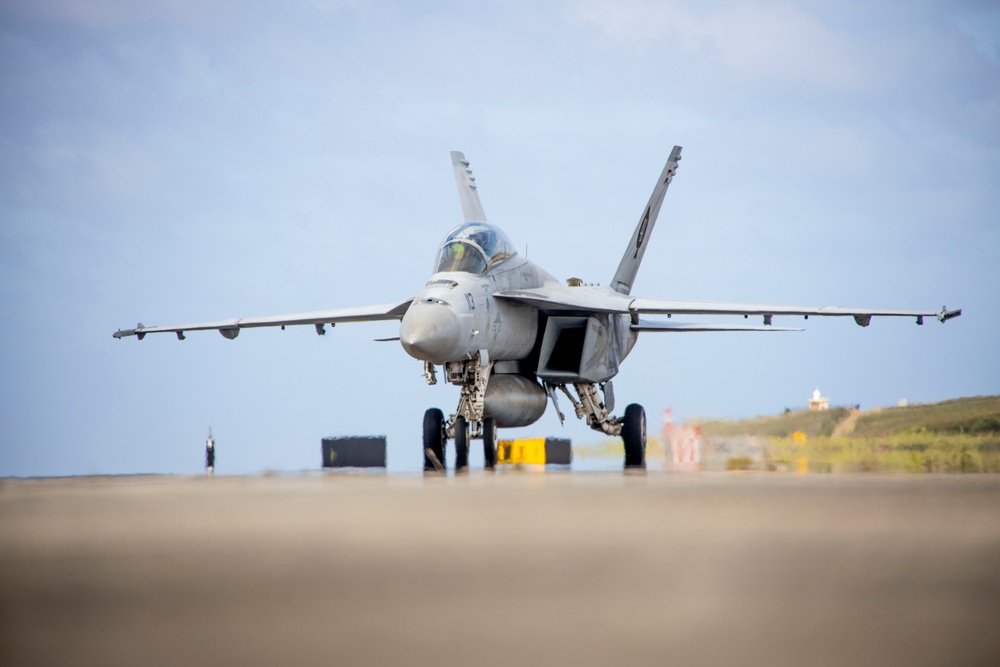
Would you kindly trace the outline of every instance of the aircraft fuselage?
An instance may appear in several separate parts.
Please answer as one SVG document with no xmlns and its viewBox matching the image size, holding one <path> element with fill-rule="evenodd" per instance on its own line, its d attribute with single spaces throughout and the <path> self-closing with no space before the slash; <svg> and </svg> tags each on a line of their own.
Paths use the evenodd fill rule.
<svg viewBox="0 0 1000 667">
<path fill-rule="evenodd" d="M 439 272 L 434 274 L 414 299 L 400 325 L 400 343 L 411 357 L 434 364 L 468 360 L 477 354 L 492 362 L 517 361 L 516 373 L 532 374 L 561 383 L 579 381 L 602 382 L 616 375 L 620 363 L 634 346 L 636 334 L 629 330 L 629 316 L 565 311 L 546 315 L 537 309 L 494 297 L 495 292 L 546 287 L 554 290 L 571 289 L 529 260 L 514 255 L 484 275 L 459 272 Z"/>
<path fill-rule="evenodd" d="M 538 317 L 536 310 L 514 304 L 503 303 L 492 295 L 499 290 L 539 287 L 555 279 L 531 262 L 515 256 L 486 275 L 477 275 L 460 272 L 439 272 L 434 274 L 414 299 L 400 325 L 400 341 L 405 351 L 414 358 L 436 364 L 469 359 L 479 351 L 485 350 L 491 360 L 521 359 L 530 355 L 537 337 Z"/>
</svg>

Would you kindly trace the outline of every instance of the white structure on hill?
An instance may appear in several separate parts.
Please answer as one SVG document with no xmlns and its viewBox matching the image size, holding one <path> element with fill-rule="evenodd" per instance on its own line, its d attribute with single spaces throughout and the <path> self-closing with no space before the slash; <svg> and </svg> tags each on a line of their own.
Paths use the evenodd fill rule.
<svg viewBox="0 0 1000 667">
<path fill-rule="evenodd" d="M 812 397 L 808 402 L 810 411 L 821 411 L 829 409 L 829 399 L 821 396 L 820 390 L 818 388 L 814 390 Z"/>
</svg>

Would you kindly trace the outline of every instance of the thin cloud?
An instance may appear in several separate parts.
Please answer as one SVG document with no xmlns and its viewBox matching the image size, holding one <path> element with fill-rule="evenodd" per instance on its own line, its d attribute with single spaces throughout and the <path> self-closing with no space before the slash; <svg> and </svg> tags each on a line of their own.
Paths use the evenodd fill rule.
<svg viewBox="0 0 1000 667">
<path fill-rule="evenodd" d="M 641 51 L 670 46 L 686 54 L 700 56 L 739 76 L 757 76 L 815 86 L 834 86 L 841 89 L 863 87 L 871 83 L 870 76 L 857 56 L 857 46 L 852 39 L 826 26 L 818 17 L 790 4 L 758 4 L 735 3 L 715 10 L 691 9 L 679 2 L 653 2 L 646 0 L 584 0 L 569 13 L 572 19 L 595 29 L 606 39 Z"/>
<path fill-rule="evenodd" d="M 137 24 L 166 22 L 193 25 L 217 22 L 238 13 L 239 3 L 229 0 L 218 0 L 211 2 L 201 2 L 197 0 L 158 0 L 154 2 L 121 2 L 117 0 L 75 0 L 71 2 L 64 0 L 11 0 L 0 5 L 0 16 L 28 20 L 61 22 L 85 28 L 94 29 L 125 26 Z"/>
</svg>

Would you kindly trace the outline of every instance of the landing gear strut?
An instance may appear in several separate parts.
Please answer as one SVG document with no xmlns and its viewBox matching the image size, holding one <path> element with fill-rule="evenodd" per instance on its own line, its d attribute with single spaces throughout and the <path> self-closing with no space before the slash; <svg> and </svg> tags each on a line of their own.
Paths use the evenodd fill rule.
<svg viewBox="0 0 1000 667">
<path fill-rule="evenodd" d="M 560 389 L 573 404 L 577 417 L 585 420 L 592 429 L 613 436 L 622 436 L 625 448 L 625 469 L 645 469 L 645 455 L 647 435 L 645 413 L 641 405 L 631 404 L 627 406 L 623 417 L 614 417 L 609 413 L 613 406 L 613 392 L 609 382 L 601 386 L 606 399 L 601 402 L 597 387 L 594 383 L 576 383 L 572 386 L 578 396 L 574 396 L 564 385 L 546 385 L 555 404 L 555 388 Z"/>
</svg>

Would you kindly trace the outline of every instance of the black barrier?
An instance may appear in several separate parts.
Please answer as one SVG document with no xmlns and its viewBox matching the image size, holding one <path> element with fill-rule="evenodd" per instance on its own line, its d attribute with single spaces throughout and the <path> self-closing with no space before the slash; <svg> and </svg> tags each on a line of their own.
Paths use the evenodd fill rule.
<svg viewBox="0 0 1000 667">
<path fill-rule="evenodd" d="M 322 467 L 327 468 L 360 467 L 386 467 L 387 453 L 386 436 L 352 436 L 350 437 L 335 437 L 322 439 Z"/>
<path fill-rule="evenodd" d="M 571 465 L 572 461 L 572 453 L 571 440 L 563 438 L 545 438 L 545 463 L 559 465 Z"/>
</svg>

